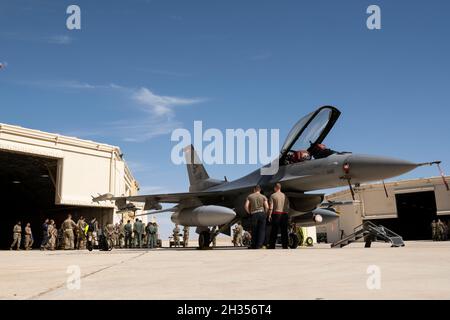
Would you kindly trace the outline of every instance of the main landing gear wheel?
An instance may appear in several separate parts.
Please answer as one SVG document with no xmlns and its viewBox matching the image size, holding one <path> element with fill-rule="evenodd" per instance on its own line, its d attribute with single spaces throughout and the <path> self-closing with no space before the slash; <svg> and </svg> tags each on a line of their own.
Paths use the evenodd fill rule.
<svg viewBox="0 0 450 320">
<path fill-rule="evenodd" d="M 208 248 L 210 244 L 210 235 L 209 231 L 204 231 L 199 234 L 199 240 L 198 238 L 199 244 L 199 248 L 202 249 Z"/>
<path fill-rule="evenodd" d="M 306 245 L 309 246 L 313 246 L 313 239 L 311 237 L 307 237 L 305 241 Z"/>
<path fill-rule="evenodd" d="M 289 248 L 294 249 L 296 249 L 298 247 L 299 243 L 299 239 L 298 235 L 294 233 L 290 233 L 289 236 Z"/>
</svg>

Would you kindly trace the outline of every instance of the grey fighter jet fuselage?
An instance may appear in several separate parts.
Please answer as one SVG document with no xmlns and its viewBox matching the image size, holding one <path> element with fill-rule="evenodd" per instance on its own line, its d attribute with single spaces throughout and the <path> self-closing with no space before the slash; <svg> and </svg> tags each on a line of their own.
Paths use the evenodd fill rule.
<svg viewBox="0 0 450 320">
<path fill-rule="evenodd" d="M 283 191 L 288 197 L 290 206 L 289 213 L 291 221 L 306 226 L 327 223 L 338 217 L 333 211 L 319 208 L 324 199 L 324 194 L 306 193 L 312 191 L 345 186 L 349 186 L 353 192 L 352 185 L 381 180 L 397 176 L 412 170 L 420 165 L 407 161 L 384 157 L 353 154 L 349 152 L 336 152 L 321 144 L 341 114 L 336 107 L 324 106 L 300 119 L 288 135 L 277 159 L 278 170 L 272 174 L 265 174 L 259 169 L 243 177 L 233 181 L 211 179 L 203 166 L 199 161 L 192 146 L 186 146 L 185 151 L 190 186 L 189 192 L 183 193 L 148 195 L 126 197 L 100 196 L 99 201 L 114 200 L 118 203 L 138 201 L 146 202 L 145 209 L 160 208 L 159 203 L 177 203 L 173 210 L 172 221 L 179 224 L 196 227 L 206 235 L 211 227 L 220 226 L 220 232 L 226 233 L 231 225 L 239 221 L 243 222 L 244 228 L 248 227 L 248 216 L 244 209 L 245 200 L 255 185 L 260 185 L 264 193 L 268 196 L 276 183 L 281 183 Z M 152 213 L 171 211 L 166 209 Z M 322 219 L 321 214 L 327 216 Z"/>
</svg>

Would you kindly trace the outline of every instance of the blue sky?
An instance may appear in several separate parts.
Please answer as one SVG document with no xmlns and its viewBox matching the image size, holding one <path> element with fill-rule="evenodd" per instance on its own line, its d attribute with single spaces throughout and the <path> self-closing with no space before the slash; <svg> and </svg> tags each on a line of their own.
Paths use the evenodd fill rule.
<svg viewBox="0 0 450 320">
<path fill-rule="evenodd" d="M 297 119 L 324 103 L 336 106 L 344 113 L 326 141 L 333 149 L 397 157 L 419 162 L 443 159 L 443 169 L 450 171 L 449 125 L 450 111 L 450 55 L 448 14 L 450 5 L 449 1 L 215 1 L 136 0 L 132 1 L 38 1 L 13 0 L 0 2 L 0 62 L 6 63 L 6 68 L 0 70 L 0 122 L 8 123 L 95 140 L 119 146 L 145 192 L 170 192 L 185 191 L 188 185 L 185 167 L 173 165 L 170 159 L 171 148 L 170 133 L 176 127 L 192 129 L 194 120 L 202 120 L 206 128 L 279 128 L 282 141 Z M 211 176 L 234 179 L 257 167 L 252 165 L 217 165 L 207 167 Z M 371 31 L 366 28 L 366 9 L 371 3 L 381 6 L 382 30 Z M 81 7 L 82 29 L 70 31 L 66 28 L 66 7 L 74 3 Z M 407 178 L 437 175 L 437 168 L 420 168 L 402 177 Z"/>
</svg>

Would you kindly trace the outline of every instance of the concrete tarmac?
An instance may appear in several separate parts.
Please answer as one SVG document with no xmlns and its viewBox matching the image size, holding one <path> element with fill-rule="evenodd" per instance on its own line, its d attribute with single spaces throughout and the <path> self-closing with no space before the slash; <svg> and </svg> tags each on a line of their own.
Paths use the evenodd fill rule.
<svg viewBox="0 0 450 320">
<path fill-rule="evenodd" d="M 450 242 L 407 242 L 404 248 L 391 248 L 385 243 L 375 243 L 371 249 L 364 249 L 362 243 L 356 243 L 341 249 L 332 249 L 327 245 L 318 245 L 312 248 L 299 248 L 295 250 L 253 250 L 220 246 L 213 250 L 198 250 L 194 248 L 165 248 L 152 250 L 140 249 L 115 249 L 110 252 L 89 251 L 0 251 L 0 299 L 252 299 L 450 299 Z M 76 281 L 79 271 L 80 281 Z"/>
</svg>

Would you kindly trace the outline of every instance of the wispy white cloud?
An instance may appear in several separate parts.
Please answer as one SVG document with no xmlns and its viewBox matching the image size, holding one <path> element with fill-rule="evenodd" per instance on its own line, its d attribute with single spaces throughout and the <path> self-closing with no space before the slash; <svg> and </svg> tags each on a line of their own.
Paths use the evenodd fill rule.
<svg viewBox="0 0 450 320">
<path fill-rule="evenodd" d="M 179 106 L 184 106 L 196 104 L 204 101 L 206 99 L 198 98 L 184 98 L 172 96 L 166 96 L 158 95 L 154 93 L 150 90 L 146 88 L 141 88 L 135 92 L 132 97 L 136 101 L 140 104 L 145 106 L 149 108 L 149 110 L 157 116 L 164 116 L 173 114 L 173 108 Z"/>
<path fill-rule="evenodd" d="M 46 38 L 46 41 L 51 44 L 66 45 L 70 44 L 73 40 L 70 36 L 64 35 L 54 35 L 56 36 L 51 36 Z"/>
<path fill-rule="evenodd" d="M 127 89 L 123 87 L 118 85 L 117 85 L 113 83 L 105 85 L 101 84 L 102 85 L 96 84 L 92 84 L 84 82 L 74 81 L 59 81 L 57 82 L 47 82 L 47 85 L 52 86 L 71 89 L 119 89 Z"/>
<path fill-rule="evenodd" d="M 123 141 L 130 142 L 143 142 L 159 136 L 169 134 L 174 130 L 182 126 L 181 122 L 172 118 L 146 116 L 139 119 L 131 119 L 122 120 L 110 123 L 104 126 L 105 131 L 104 132 L 105 135 L 118 135 Z"/>
<path fill-rule="evenodd" d="M 63 81 L 41 82 L 28 82 L 27 84 L 78 90 L 110 90 L 121 93 L 137 105 L 139 105 L 141 110 L 145 112 L 144 116 L 137 118 L 129 118 L 107 123 L 102 123 L 95 129 L 70 131 L 66 134 L 83 138 L 93 138 L 101 136 L 114 136 L 128 142 L 143 142 L 158 136 L 165 135 L 182 126 L 182 123 L 175 118 L 175 112 L 174 108 L 180 106 L 188 106 L 200 103 L 207 100 L 204 98 L 187 98 L 183 97 L 159 95 L 147 88 L 143 87 L 139 89 L 121 86 L 116 84 L 94 84 L 76 81 Z"/>
<path fill-rule="evenodd" d="M 41 83 L 44 85 L 57 87 L 73 89 L 96 89 L 100 87 L 88 83 L 84 83 L 76 81 L 59 81 L 57 82 L 47 82 Z"/>
<path fill-rule="evenodd" d="M 159 95 L 146 87 L 142 87 L 138 89 L 119 85 L 113 83 L 107 84 L 95 84 L 71 80 L 62 80 L 58 81 L 22 81 L 20 84 L 43 87 L 54 88 L 89 90 L 110 90 L 119 91 L 127 95 L 129 99 L 141 106 L 141 109 L 146 112 L 158 117 L 174 115 L 174 108 L 180 106 L 187 106 L 197 104 L 207 100 L 204 98 L 189 98 L 173 96 Z"/>
<path fill-rule="evenodd" d="M 22 80 L 14 82 L 21 85 L 26 85 L 36 87 L 50 88 L 73 89 L 88 89 L 86 90 L 104 89 L 127 90 L 127 88 L 117 85 L 113 83 L 104 85 L 105 84 L 94 84 L 72 80 Z"/>
<path fill-rule="evenodd" d="M 3 38 L 9 40 L 29 42 L 35 42 L 52 44 L 61 45 L 68 45 L 73 42 L 74 38 L 68 35 L 39 35 L 28 33 L 5 31 L 0 31 L 0 38 Z"/>
</svg>

